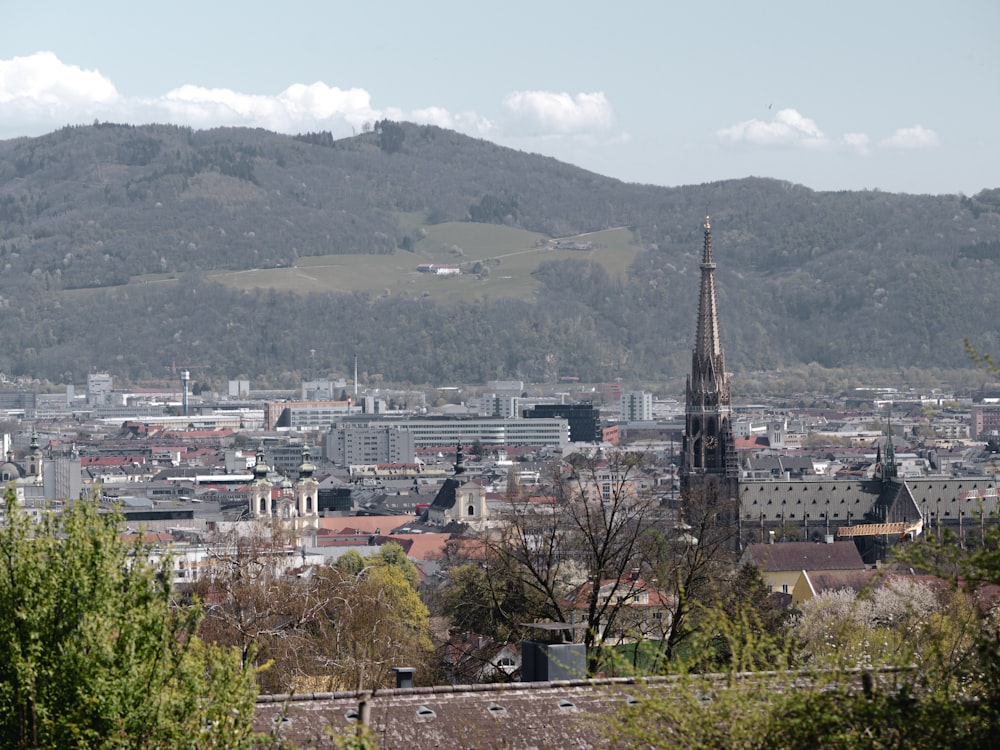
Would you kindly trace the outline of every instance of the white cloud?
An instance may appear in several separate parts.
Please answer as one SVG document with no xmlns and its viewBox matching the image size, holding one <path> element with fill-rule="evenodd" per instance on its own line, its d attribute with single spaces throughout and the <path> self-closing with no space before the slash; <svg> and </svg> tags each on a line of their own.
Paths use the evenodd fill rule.
<svg viewBox="0 0 1000 750">
<path fill-rule="evenodd" d="M 0 59 L 0 104 L 4 105 L 4 119 L 32 123 L 44 123 L 54 119 L 63 125 L 67 119 L 86 119 L 94 113 L 115 105 L 121 101 L 115 86 L 96 70 L 86 70 L 62 63 L 52 52 L 39 52 L 26 57 L 17 57 L 7 60 Z"/>
<path fill-rule="evenodd" d="M 847 133 L 840 138 L 845 147 L 858 153 L 865 155 L 869 153 L 870 138 L 867 134 L 861 133 Z"/>
<path fill-rule="evenodd" d="M 187 85 L 173 90 L 161 97 L 143 101 L 144 109 L 156 120 L 182 123 L 197 127 L 209 127 L 225 125 L 242 125 L 265 128 L 279 132 L 295 132 L 317 128 L 330 128 L 342 123 L 355 127 L 381 117 L 382 113 L 372 107 L 369 92 L 356 88 L 344 90 L 321 83 L 310 84 L 294 84 L 276 96 L 250 95 L 226 89 L 210 89 Z"/>
<path fill-rule="evenodd" d="M 496 129 L 495 124 L 487 118 L 473 112 L 452 113 L 442 107 L 431 106 L 410 111 L 404 118 L 419 124 L 433 125 L 481 137 L 492 135 Z"/>
<path fill-rule="evenodd" d="M 517 91 L 508 95 L 503 102 L 509 118 L 508 130 L 536 135 L 568 135 L 609 131 L 614 125 L 614 111 L 603 92 L 580 93 L 573 96 L 567 93 L 540 91 Z"/>
<path fill-rule="evenodd" d="M 846 133 L 836 138 L 828 137 L 812 119 L 804 116 L 794 109 L 784 109 L 777 112 L 770 121 L 751 119 L 716 131 L 717 139 L 727 145 L 772 146 L 796 148 L 819 148 L 853 152 L 862 155 L 869 155 L 872 145 L 870 137 L 864 133 L 856 132 Z M 898 129 L 890 136 L 877 142 L 876 146 L 886 148 L 913 149 L 940 146 L 940 140 L 935 132 L 920 125 Z"/>
<path fill-rule="evenodd" d="M 919 124 L 912 127 L 898 129 L 890 136 L 880 141 L 878 145 L 889 148 L 916 149 L 940 146 L 940 140 L 936 132 Z"/>
<path fill-rule="evenodd" d="M 627 142 L 628 134 L 614 132 L 614 110 L 602 92 L 571 94 L 540 91 L 511 92 L 502 102 L 503 118 L 498 122 L 473 111 L 451 111 L 439 106 L 420 107 L 409 111 L 390 106 L 376 107 L 369 92 L 362 88 L 343 89 L 320 82 L 291 85 L 276 95 L 249 94 L 230 89 L 182 85 L 158 96 L 138 98 L 121 97 L 112 82 L 99 73 L 63 63 L 50 51 L 0 62 L 0 101 L 4 116 L 0 124 L 0 138 L 48 132 L 68 124 L 88 123 L 96 119 L 134 124 L 169 123 L 201 128 L 228 126 L 260 127 L 284 134 L 328 129 L 338 136 L 360 131 L 363 124 L 386 118 L 441 126 L 474 136 L 538 147 L 557 143 L 587 152 L 596 146 Z"/>
<path fill-rule="evenodd" d="M 0 61 L 0 100 L 4 116 L 0 126 L 0 137 L 42 133 L 69 124 L 77 124 L 97 119 L 133 123 L 167 122 L 201 128 L 234 125 L 263 128 L 288 133 L 322 129 L 344 132 L 381 118 L 410 119 L 405 112 L 391 108 L 381 110 L 373 107 L 370 93 L 360 88 L 340 89 L 321 82 L 292 85 L 276 95 L 247 94 L 227 89 L 183 85 L 160 96 L 144 98 L 125 98 L 119 94 L 112 82 L 99 73 L 63 63 L 51 52 L 40 52 L 29 56 Z M 473 118 L 453 118 L 460 123 Z"/>
<path fill-rule="evenodd" d="M 829 145 L 828 139 L 813 120 L 802 115 L 794 109 L 783 109 L 778 111 L 770 121 L 751 119 L 717 131 L 716 136 L 721 142 L 732 145 L 745 144 L 764 146 L 825 147 Z"/>
</svg>

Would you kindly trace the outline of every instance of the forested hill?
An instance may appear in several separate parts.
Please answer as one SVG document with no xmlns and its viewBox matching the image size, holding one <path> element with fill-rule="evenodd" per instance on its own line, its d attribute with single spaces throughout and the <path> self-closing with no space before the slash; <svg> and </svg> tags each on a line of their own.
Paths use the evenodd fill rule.
<svg viewBox="0 0 1000 750">
<path fill-rule="evenodd" d="M 66 128 L 43 137 L 0 142 L 0 302 L 4 318 L 0 371 L 65 381 L 105 368 L 131 381 L 160 376 L 171 362 L 197 362 L 205 379 L 243 376 L 275 382 L 297 378 L 307 369 L 346 372 L 355 354 L 387 380 L 422 382 L 516 377 L 542 379 L 571 374 L 588 380 L 677 378 L 687 366 L 694 324 L 702 220 L 711 213 L 726 361 L 735 370 L 779 368 L 810 361 L 826 366 L 894 367 L 963 365 L 962 336 L 996 353 L 1000 262 L 1000 188 L 969 197 L 890 194 L 874 191 L 825 193 L 778 181 L 754 178 L 674 188 L 627 184 L 543 157 L 515 151 L 434 127 L 382 121 L 371 132 L 339 141 L 324 132 L 291 137 L 247 128 L 200 131 L 170 126 L 129 127 L 111 124 Z M 428 233 L 448 222 L 503 226 L 557 238 L 616 227 L 630 227 L 636 252 L 626 274 L 581 252 L 579 259 L 539 260 L 530 299 L 491 296 L 487 288 L 447 305 L 434 294 L 282 292 L 222 286 L 207 273 L 297 266 L 311 255 L 382 254 L 408 267 L 424 261 Z"/>
</svg>

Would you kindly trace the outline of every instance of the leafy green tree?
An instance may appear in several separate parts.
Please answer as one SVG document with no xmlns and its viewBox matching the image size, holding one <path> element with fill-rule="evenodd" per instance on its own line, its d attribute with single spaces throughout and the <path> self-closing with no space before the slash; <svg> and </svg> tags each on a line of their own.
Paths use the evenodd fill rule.
<svg viewBox="0 0 1000 750">
<path fill-rule="evenodd" d="M 689 637 L 693 652 L 715 655 L 728 650 L 732 659 L 689 660 L 681 666 L 722 669 L 721 675 L 682 673 L 666 695 L 639 690 L 636 703 L 607 724 L 612 745 L 658 748 L 873 748 L 993 748 L 1000 714 L 1000 635 L 994 610 L 983 606 L 990 586 L 1000 585 L 1000 527 L 992 526 L 974 551 L 963 550 L 954 539 L 921 538 L 904 552 L 905 564 L 937 574 L 932 586 L 903 577 L 890 578 L 859 594 L 849 591 L 823 595 L 808 603 L 791 633 L 800 646 L 795 656 L 810 666 L 809 673 L 787 669 L 789 651 L 764 633 L 746 607 L 727 608 L 724 604 L 706 611 Z"/>
<path fill-rule="evenodd" d="M 334 567 L 345 575 L 355 575 L 359 574 L 364 570 L 365 564 L 365 559 L 360 553 L 355 550 L 349 550 L 334 561 Z"/>
<path fill-rule="evenodd" d="M 714 672 L 730 670 L 743 671 L 767 670 L 790 667 L 795 661 L 797 646 L 789 631 L 786 612 L 774 607 L 768 600 L 768 593 L 758 566 L 747 562 L 737 570 L 733 576 L 717 585 L 716 602 L 708 607 L 704 602 L 697 603 L 695 618 L 697 625 L 691 634 L 691 643 L 681 669 L 696 671 Z"/>
<path fill-rule="evenodd" d="M 320 689 L 372 689 L 391 685 L 393 667 L 415 667 L 419 671 L 428 665 L 432 654 L 428 611 L 408 578 L 405 566 L 375 562 L 356 574 L 346 573 L 336 568 L 324 568 L 316 576 L 315 586 L 325 593 L 327 605 L 309 628 L 310 638 L 302 644 L 297 670 Z"/>
<path fill-rule="evenodd" d="M 497 555 L 490 555 L 485 565 L 471 561 L 450 568 L 445 582 L 438 592 L 437 601 L 441 613 L 447 617 L 455 628 L 502 641 L 525 638 L 529 633 L 523 624 L 534 621 L 544 606 L 542 599 L 524 582 L 517 569 L 510 565 L 510 561 Z"/>
<path fill-rule="evenodd" d="M 11 748 L 250 748 L 255 692 L 253 671 L 243 667 L 236 653 L 202 643 L 194 634 L 201 614 L 198 607 L 174 607 L 169 562 L 152 563 L 141 543 L 127 544 L 119 535 L 121 516 L 99 512 L 96 501 L 79 501 L 59 515 L 45 515 L 37 525 L 17 504 L 13 489 L 6 490 L 7 524 L 0 528 L 0 745 Z"/>
<path fill-rule="evenodd" d="M 383 545 L 378 553 L 370 558 L 372 565 L 378 568 L 390 568 L 398 572 L 409 585 L 415 590 L 419 583 L 419 574 L 416 567 L 407 556 L 401 545 L 395 542 L 390 542 Z"/>
</svg>

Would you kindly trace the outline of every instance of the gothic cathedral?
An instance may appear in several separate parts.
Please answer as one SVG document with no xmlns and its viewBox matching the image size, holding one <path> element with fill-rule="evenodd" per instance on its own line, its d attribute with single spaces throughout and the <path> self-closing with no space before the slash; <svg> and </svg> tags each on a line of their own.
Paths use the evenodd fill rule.
<svg viewBox="0 0 1000 750">
<path fill-rule="evenodd" d="M 710 222 L 707 216 L 704 226 L 704 240 L 696 336 L 692 360 L 692 369 L 686 387 L 685 428 L 682 447 L 681 478 L 683 490 L 706 489 L 713 484 L 719 496 L 735 498 L 738 491 L 739 468 L 733 435 L 730 385 L 720 339 L 714 273 L 716 267 L 712 255 Z"/>
</svg>

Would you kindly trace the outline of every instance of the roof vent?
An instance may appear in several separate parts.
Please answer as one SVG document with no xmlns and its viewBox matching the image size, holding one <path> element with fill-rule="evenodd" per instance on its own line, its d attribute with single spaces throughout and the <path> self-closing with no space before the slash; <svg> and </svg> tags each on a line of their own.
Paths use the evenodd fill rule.
<svg viewBox="0 0 1000 750">
<path fill-rule="evenodd" d="M 560 700 L 558 705 L 560 710 L 565 711 L 576 711 L 577 709 L 574 703 L 566 699 Z"/>
<path fill-rule="evenodd" d="M 420 705 L 416 712 L 418 722 L 423 722 L 437 717 L 435 711 L 426 705 Z"/>
<path fill-rule="evenodd" d="M 344 715 L 346 720 L 350 722 L 351 721 L 356 721 L 359 716 L 358 710 L 351 708 L 346 711 Z"/>
<path fill-rule="evenodd" d="M 491 715 L 496 716 L 502 716 L 507 714 L 507 709 L 503 706 L 495 703 L 491 703 L 487 708 Z"/>
</svg>

